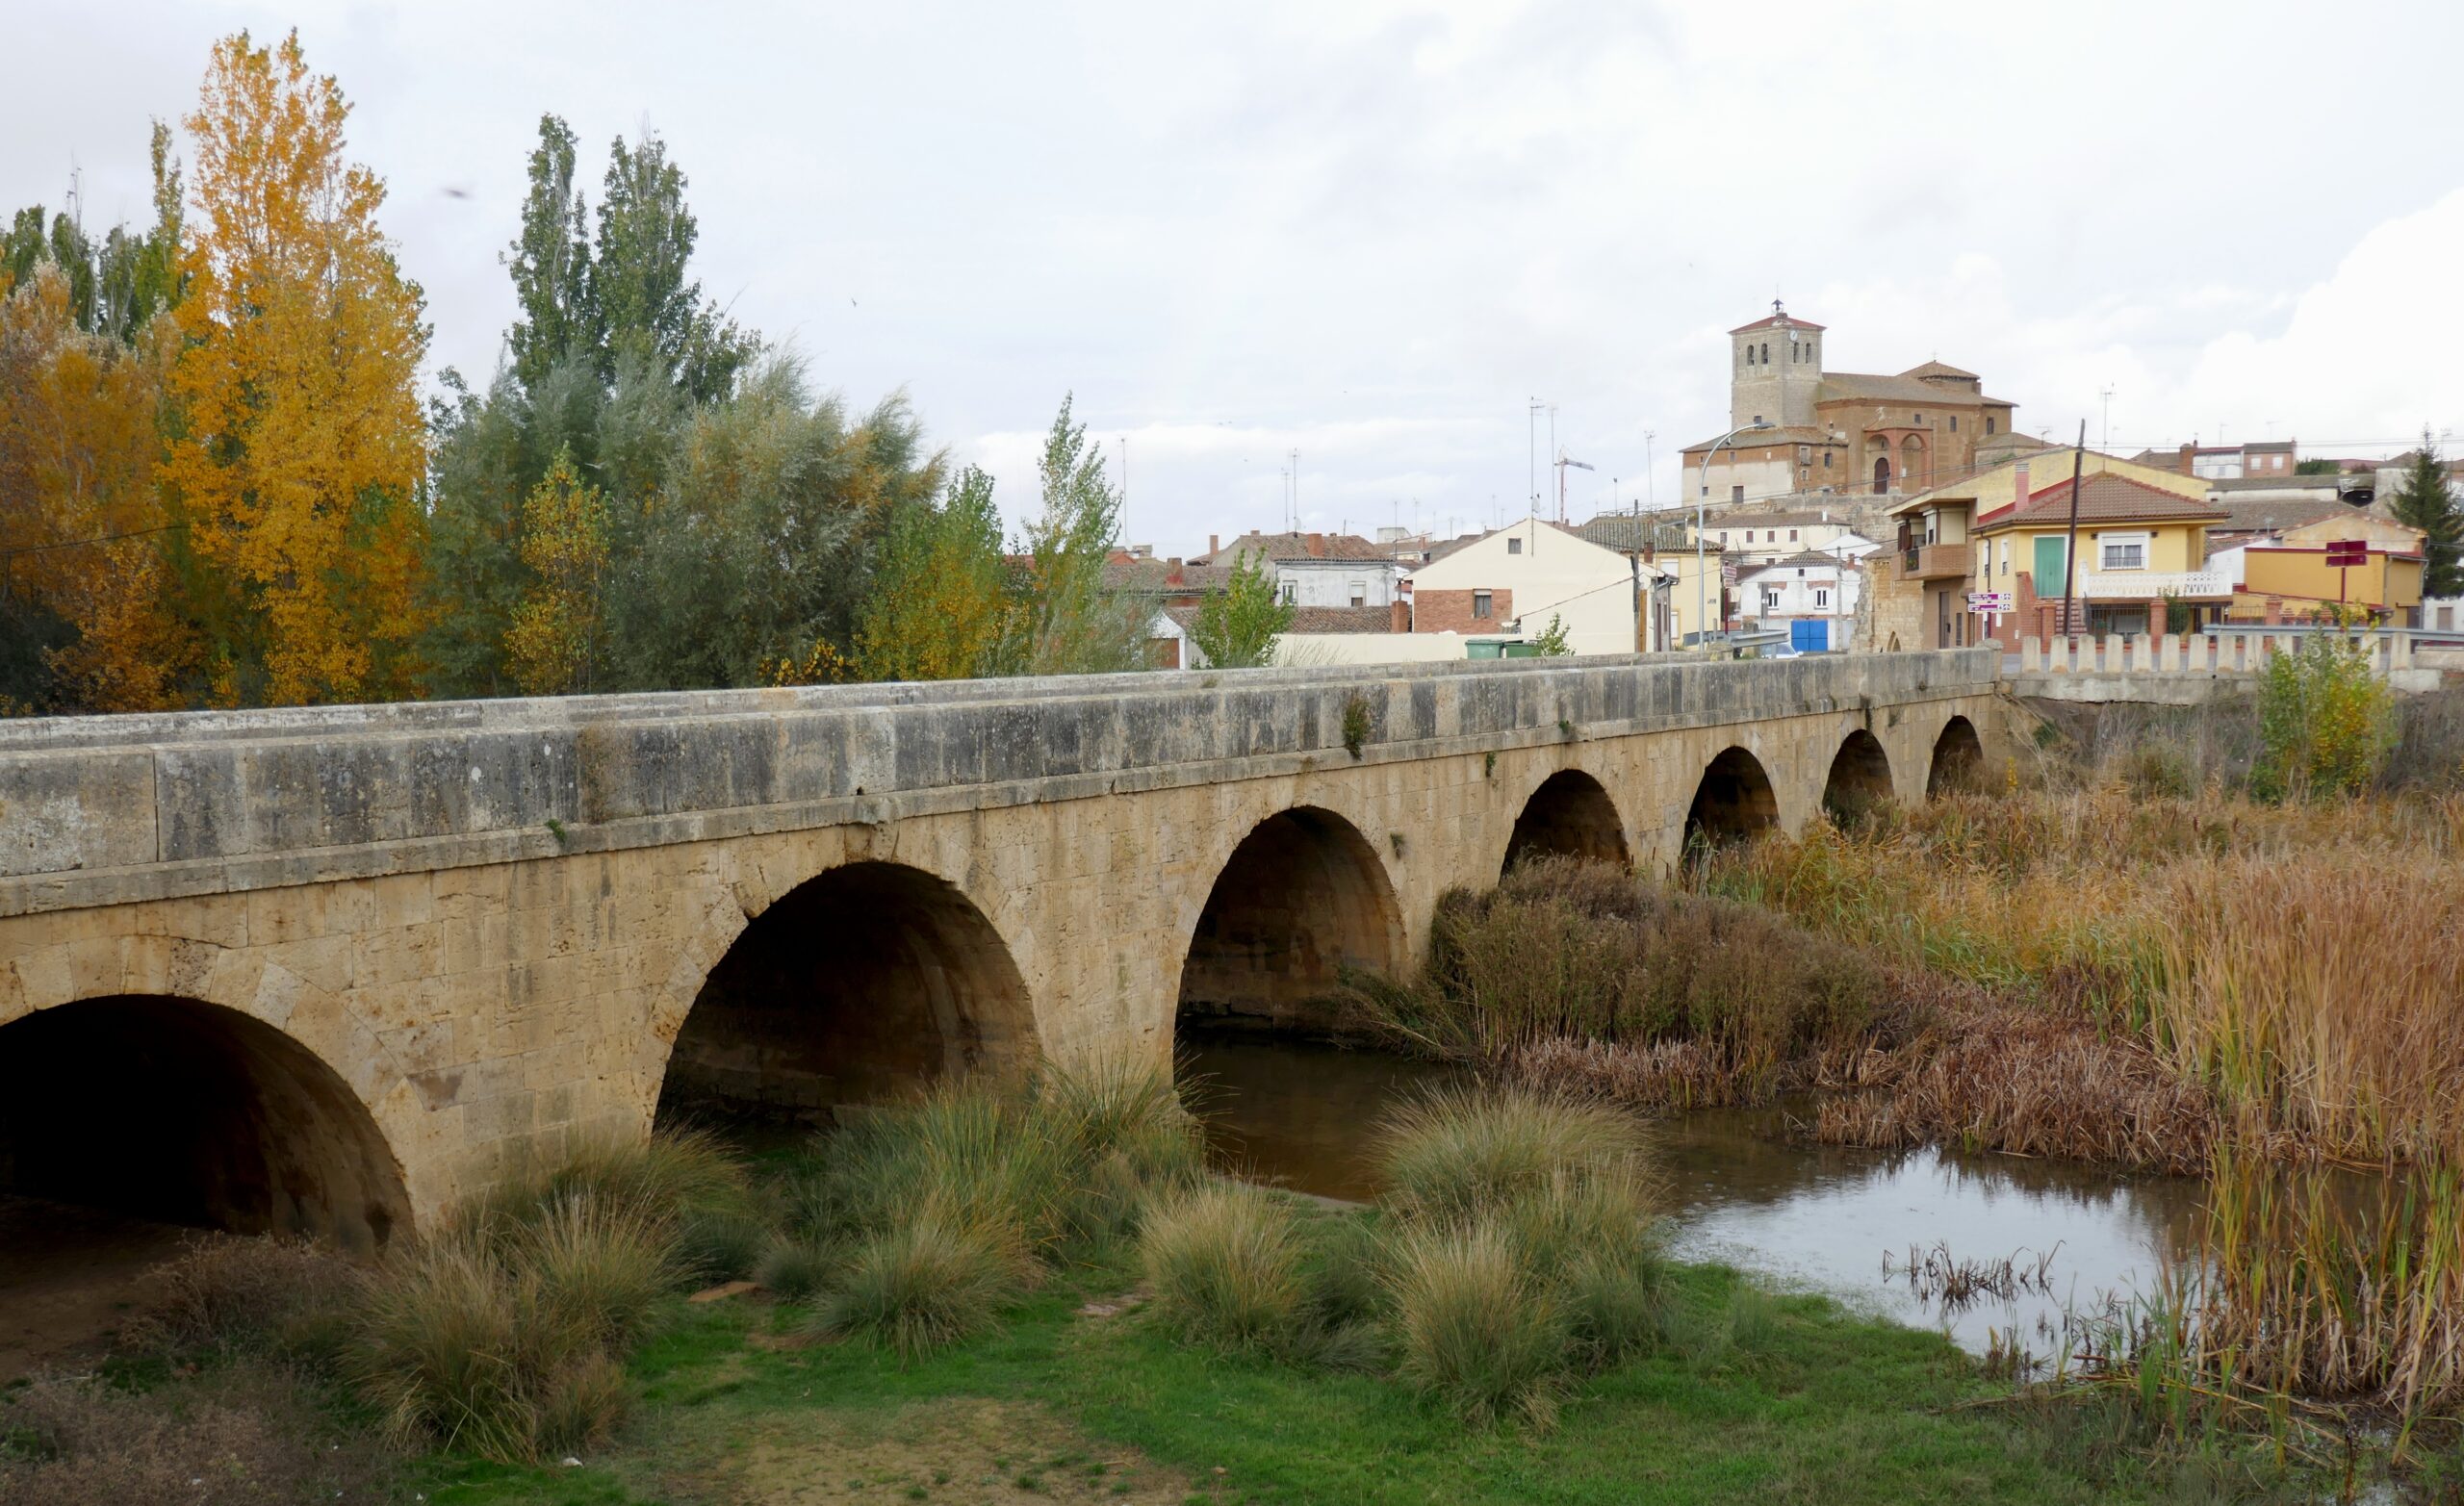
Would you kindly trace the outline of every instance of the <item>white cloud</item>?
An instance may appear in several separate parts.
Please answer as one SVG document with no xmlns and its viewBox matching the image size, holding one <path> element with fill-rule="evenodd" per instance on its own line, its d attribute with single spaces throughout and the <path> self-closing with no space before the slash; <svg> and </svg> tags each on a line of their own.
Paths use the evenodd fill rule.
<svg viewBox="0 0 2464 1506">
<path fill-rule="evenodd" d="M 1677 495 L 1675 453 L 1726 414 L 1724 331 L 1784 292 L 1844 369 L 1898 370 L 1936 354 L 1981 372 L 2031 428 L 2100 427 L 2105 385 L 2120 445 L 2234 432 L 2367 439 L 2464 421 L 2464 398 L 2433 347 L 2459 230 L 2445 63 L 2464 40 L 2464 10 L 2359 0 L 2327 16 L 2283 0 L 2236 7 L 2027 3 L 1955 13 L 1907 0 L 1854 7 L 1779 0 L 1750 16 L 1715 2 L 1277 0 L 1228 9 L 1094 0 L 1045 8 L 937 0 L 849 11 L 737 4 L 308 0 L 283 9 L 143 1 L 33 10 L 11 35 L 24 57 L 112 57 L 111 68 L 30 68 L 1 102 L 0 206 L 60 199 L 71 157 L 85 167 L 90 218 L 142 212 L 144 118 L 187 111 L 212 37 L 243 23 L 269 37 L 291 25 L 354 99 L 353 146 L 393 187 L 385 220 L 429 296 L 437 363 L 485 370 L 512 307 L 500 267 L 538 114 L 566 115 L 595 157 L 613 134 L 655 124 L 691 178 L 705 286 L 860 401 L 903 385 L 939 439 L 996 471 L 1012 517 L 1032 495 L 1034 444 L 1065 391 L 1106 444 L 1129 436 L 1133 531 L 1172 551 L 1281 516 L 1280 456 L 1301 449 L 1301 510 L 1315 523 L 1514 512 L 1527 489 L 1526 401 L 1553 400 L 1564 446 L 1602 470 L 1574 475 L 1575 512 L 1639 490 Z M 2367 109 L 2331 104 L 2335 78 L 2369 78 Z"/>
</svg>

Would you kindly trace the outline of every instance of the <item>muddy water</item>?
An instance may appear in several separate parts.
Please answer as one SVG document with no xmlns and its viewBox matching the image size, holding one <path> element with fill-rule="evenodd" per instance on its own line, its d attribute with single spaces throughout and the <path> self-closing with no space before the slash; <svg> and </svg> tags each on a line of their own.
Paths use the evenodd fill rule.
<svg viewBox="0 0 2464 1506">
<path fill-rule="evenodd" d="M 2105 1295 L 2143 1292 L 2194 1240 L 2202 1185 L 2194 1179 L 2134 1176 L 2066 1163 L 2009 1157 L 1875 1152 L 1809 1145 L 1789 1136 L 1781 1110 L 1706 1110 L 1662 1125 L 1673 1204 L 1673 1244 L 1686 1259 L 1718 1260 L 1833 1294 L 1866 1310 L 1945 1331 L 1964 1346 L 1982 1352 L 1995 1330 L 2045 1354 L 2040 1325 L 2058 1326 L 2066 1304 L 2083 1311 L 2102 1305 Z M 1363 1157 L 1365 1131 L 1387 1102 L 1450 1076 L 1450 1069 L 1383 1055 L 1288 1041 L 1200 1041 L 1188 1064 L 1205 1085 L 1197 1099 L 1219 1157 L 1300 1191 L 1357 1200 L 1376 1190 Z M 2011 1259 L 2045 1281 L 2007 1301 L 1989 1298 L 1952 1312 L 1913 1289 L 1904 1274 L 1912 1245 L 1921 1258 L 1939 1244 L 1963 1262 Z"/>
</svg>

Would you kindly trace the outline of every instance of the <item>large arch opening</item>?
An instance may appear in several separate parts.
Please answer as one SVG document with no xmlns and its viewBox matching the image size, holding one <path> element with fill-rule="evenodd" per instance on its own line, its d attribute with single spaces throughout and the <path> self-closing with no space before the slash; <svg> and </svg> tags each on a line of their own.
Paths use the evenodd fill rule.
<svg viewBox="0 0 2464 1506">
<path fill-rule="evenodd" d="M 400 1167 L 365 1106 L 336 1070 L 287 1034 L 236 1010 L 180 998 L 116 995 L 42 1009 L 0 1028 L 0 1188 L 18 1197 L 80 1206 L 154 1223 L 314 1237 L 352 1252 L 372 1252 L 409 1222 L 409 1205 Z"/>
<path fill-rule="evenodd" d="M 1861 820 L 1894 797 L 1887 753 L 1871 731 L 1859 727 L 1843 740 L 1832 762 L 1823 795 L 1823 807 L 1835 824 L 1845 827 Z"/>
<path fill-rule="evenodd" d="M 1684 831 L 1685 850 L 1690 854 L 1749 839 L 1779 827 L 1777 797 L 1760 762 L 1744 747 L 1731 746 L 1718 754 L 1706 769 L 1686 816 Z"/>
<path fill-rule="evenodd" d="M 1569 768 L 1553 774 L 1528 798 L 1513 828 L 1502 869 L 1508 872 L 1532 855 L 1563 855 L 1631 866 L 1622 821 L 1608 793 L 1591 774 Z"/>
<path fill-rule="evenodd" d="M 1346 968 L 1392 974 L 1400 959 L 1400 912 L 1377 855 L 1363 835 L 1340 815 L 1316 807 L 1296 807 L 1264 820 L 1245 837 L 1217 878 L 1192 937 L 1182 970 L 1177 1015 L 1180 1030 L 1266 1030 L 1322 1035 L 1333 1034 L 1341 1023 L 1333 1002 Z"/>
<path fill-rule="evenodd" d="M 1928 780 L 1929 799 L 1956 791 L 1970 791 L 1979 787 L 1984 761 L 1981 742 L 1973 726 L 1965 717 L 1954 715 L 1944 727 L 1934 746 Z"/>
<path fill-rule="evenodd" d="M 894 1099 L 946 1075 L 1022 1065 L 1036 1048 L 1032 1010 L 1023 980 L 997 930 L 962 890 L 933 875 L 896 862 L 861 861 L 832 869 L 789 891 L 750 923 L 707 977 L 678 1034 L 661 1086 L 657 1118 L 762 1116 L 827 1121 L 840 1107 Z"/>
</svg>

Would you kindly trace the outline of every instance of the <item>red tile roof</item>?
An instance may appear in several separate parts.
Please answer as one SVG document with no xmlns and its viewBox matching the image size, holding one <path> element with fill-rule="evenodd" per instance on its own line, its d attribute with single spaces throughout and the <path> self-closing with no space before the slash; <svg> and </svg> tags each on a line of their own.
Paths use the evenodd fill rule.
<svg viewBox="0 0 2464 1506">
<path fill-rule="evenodd" d="M 2082 523 L 2132 521 L 2225 522 L 2229 513 L 2205 501 L 2146 484 L 2114 472 L 2096 472 L 2081 481 L 2078 516 Z M 1977 531 L 1992 531 L 2015 524 L 2064 521 L 2069 518 L 2071 481 L 2065 477 L 2032 493 L 2026 504 L 1978 519 Z"/>
</svg>

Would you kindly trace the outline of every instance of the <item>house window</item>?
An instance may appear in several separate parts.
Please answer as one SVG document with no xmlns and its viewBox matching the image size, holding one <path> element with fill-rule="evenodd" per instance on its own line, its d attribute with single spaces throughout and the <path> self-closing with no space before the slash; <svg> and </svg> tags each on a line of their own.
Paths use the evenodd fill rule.
<svg viewBox="0 0 2464 1506">
<path fill-rule="evenodd" d="M 1997 431 L 1997 420 L 1993 417 L 1989 416 L 1985 421 L 1986 424 L 1985 431 L 1988 436 L 1994 435 Z"/>
<path fill-rule="evenodd" d="M 1473 617 L 1476 620 L 1486 620 L 1492 616 L 1493 599 L 1490 591 L 1476 590 L 1473 594 Z"/>
<path fill-rule="evenodd" d="M 1830 594 L 1827 588 L 1816 587 L 1813 592 L 1814 604 L 1817 609 L 1827 609 L 1829 605 L 1829 598 Z"/>
<path fill-rule="evenodd" d="M 1923 424 L 1922 413 L 1912 413 L 1912 423 L 1919 425 Z"/>
<path fill-rule="evenodd" d="M 1949 431 L 1955 433 L 1959 431 L 1959 418 L 1956 414 L 1949 417 Z"/>
<path fill-rule="evenodd" d="M 1287 604 L 1296 604 L 1297 587 L 1296 581 L 1284 581 L 1281 588 L 1283 601 Z"/>
<path fill-rule="evenodd" d="M 1999 573 L 2006 576 L 2011 573 L 2011 541 L 2006 538 L 1999 543 Z"/>
<path fill-rule="evenodd" d="M 1349 583 L 1349 604 L 1354 607 L 1366 606 L 1366 581 L 1355 580 Z"/>
<path fill-rule="evenodd" d="M 1518 555 L 1523 552 L 1523 540 L 1519 537 L 1510 537 L 1507 542 L 1508 554 Z"/>
<path fill-rule="evenodd" d="M 2099 535 L 2100 568 L 2107 571 L 2141 570 L 2145 569 L 2146 535 Z"/>
<path fill-rule="evenodd" d="M 1741 484 L 1732 486 L 1732 502 L 1742 502 L 1744 498 L 1744 489 Z"/>
<path fill-rule="evenodd" d="M 1762 593 L 1762 607 L 1766 613 L 1779 610 L 1781 603 L 1781 593 L 1778 589 L 1766 588 Z"/>
<path fill-rule="evenodd" d="M 1798 542 L 1799 538 L 1799 530 L 1795 528 L 1788 529 L 1788 538 L 1790 542 Z"/>
<path fill-rule="evenodd" d="M 1827 448 L 1822 456 L 1823 468 L 1830 469 L 1832 462 L 1832 454 Z"/>
</svg>

